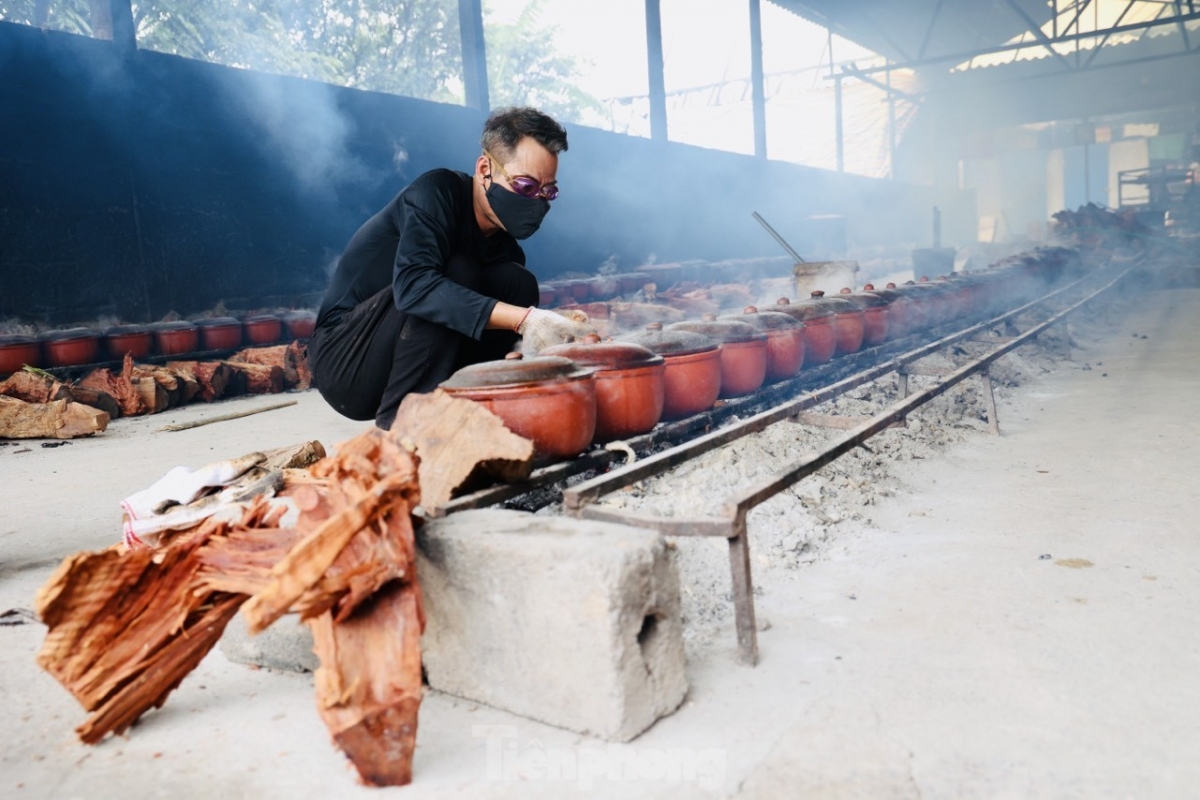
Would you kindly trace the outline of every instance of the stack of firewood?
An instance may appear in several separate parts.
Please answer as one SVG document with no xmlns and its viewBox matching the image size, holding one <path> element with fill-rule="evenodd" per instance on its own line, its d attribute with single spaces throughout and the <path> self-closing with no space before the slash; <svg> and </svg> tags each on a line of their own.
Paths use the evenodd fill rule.
<svg viewBox="0 0 1200 800">
<path fill-rule="evenodd" d="M 138 364 L 128 354 L 119 373 L 107 368 L 94 369 L 77 382 L 64 382 L 47 372 L 28 368 L 0 382 L 0 438 L 74 438 L 104 431 L 109 421 L 118 417 L 154 414 L 192 402 L 212 402 L 220 398 L 248 394 L 266 394 L 309 389 L 312 379 L 302 345 L 294 341 L 290 344 L 244 349 L 221 361 L 170 361 L 163 365 Z"/>
<path fill-rule="evenodd" d="M 310 626 L 321 665 L 314 678 L 319 714 L 365 784 L 394 786 L 410 782 L 422 685 L 419 643 L 424 624 L 416 567 L 412 512 L 419 501 L 429 510 L 443 503 L 479 469 L 514 480 L 527 477 L 532 467 L 533 443 L 510 432 L 497 417 L 478 404 L 439 393 L 406 397 L 391 432 L 373 428 L 339 446 L 337 454 L 326 458 L 318 442 L 255 457 L 256 469 L 277 473 L 274 480 L 256 483 L 281 487 L 272 499 L 260 494 L 188 528 L 164 532 L 153 544 L 79 553 L 65 560 L 38 593 L 35 610 L 49 629 L 37 662 L 60 682 L 90 714 L 76 732 L 89 745 L 128 729 L 143 713 L 160 706 L 219 640 L 225 626 L 241 608 L 250 631 L 257 634 L 287 612 L 296 612 Z M 303 470 L 296 466 L 320 458 Z"/>
</svg>

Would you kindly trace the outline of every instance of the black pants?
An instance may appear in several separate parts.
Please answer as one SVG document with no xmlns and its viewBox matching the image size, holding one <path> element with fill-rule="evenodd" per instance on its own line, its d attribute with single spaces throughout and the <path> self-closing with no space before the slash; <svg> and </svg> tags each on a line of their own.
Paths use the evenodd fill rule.
<svg viewBox="0 0 1200 800">
<path fill-rule="evenodd" d="M 318 328 L 308 345 L 308 355 L 315 385 L 329 404 L 342 415 L 355 420 L 373 419 L 380 428 L 389 429 L 402 399 L 411 392 L 427 393 L 464 365 L 503 358 L 516 344 L 517 334 L 504 330 L 486 330 L 479 341 L 448 328 L 397 310 L 390 286 L 348 311 L 335 325 Z M 482 267 L 467 257 L 454 256 L 445 271 L 448 278 L 483 295 L 518 306 L 535 306 L 539 298 L 537 279 L 530 271 L 513 262 Z"/>
</svg>

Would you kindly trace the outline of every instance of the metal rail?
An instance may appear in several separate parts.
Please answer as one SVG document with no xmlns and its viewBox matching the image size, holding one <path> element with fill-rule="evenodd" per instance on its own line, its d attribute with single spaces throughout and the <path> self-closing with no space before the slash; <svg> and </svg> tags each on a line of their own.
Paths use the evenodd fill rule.
<svg viewBox="0 0 1200 800">
<path fill-rule="evenodd" d="M 758 662 L 758 653 L 747 523 L 749 511 L 845 454 L 886 428 L 904 421 L 910 413 L 972 375 L 979 374 L 984 379 L 991 429 L 998 434 L 998 422 L 987 369 L 991 363 L 1028 342 L 1122 281 L 1134 269 L 1131 265 L 1100 287 L 1022 334 L 1005 340 L 993 349 L 946 374 L 937 376 L 937 383 L 911 396 L 907 392 L 907 379 L 901 381 L 904 398 L 826 445 L 822 451 L 808 456 L 730 497 L 719 516 L 684 519 L 659 517 L 591 505 L 598 497 L 669 469 L 686 460 L 788 418 L 796 418 L 799 412 L 895 370 L 902 375 L 924 373 L 929 371 L 905 368 L 911 363 L 1008 320 L 1082 285 L 1087 277 L 1025 305 L 893 359 L 854 376 L 676 448 L 578 484 L 564 491 L 564 509 L 574 516 L 621 523 L 653 529 L 670 536 L 722 536 L 728 539 L 739 660 L 752 666 Z"/>
</svg>

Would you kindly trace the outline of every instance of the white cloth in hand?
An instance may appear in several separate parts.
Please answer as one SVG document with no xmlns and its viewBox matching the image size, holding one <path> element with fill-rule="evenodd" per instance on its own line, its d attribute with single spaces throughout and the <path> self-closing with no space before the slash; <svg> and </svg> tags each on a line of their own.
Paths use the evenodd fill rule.
<svg viewBox="0 0 1200 800">
<path fill-rule="evenodd" d="M 532 307 L 516 332 L 522 336 L 521 350 L 524 355 L 535 355 L 550 346 L 577 341 L 590 334 L 596 334 L 595 328 L 588 323 L 586 315 L 573 311 L 573 317 L 581 317 L 582 319 L 570 318 L 557 312 Z"/>
</svg>

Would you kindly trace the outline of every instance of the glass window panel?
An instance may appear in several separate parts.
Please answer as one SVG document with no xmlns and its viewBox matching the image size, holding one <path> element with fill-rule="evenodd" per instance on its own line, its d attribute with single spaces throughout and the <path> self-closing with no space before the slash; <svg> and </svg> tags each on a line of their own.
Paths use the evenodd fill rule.
<svg viewBox="0 0 1200 800">
<path fill-rule="evenodd" d="M 489 78 L 489 98 L 492 106 L 532 105 L 562 121 L 648 137 L 648 81 L 644 21 L 644 0 L 607 0 L 603 3 L 582 3 L 577 0 L 488 0 L 483 10 Z"/>
<path fill-rule="evenodd" d="M 133 7 L 137 40 L 141 48 L 237 67 L 316 80 L 349 87 L 454 103 L 463 103 L 461 43 L 457 0 L 134 0 Z"/>
<path fill-rule="evenodd" d="M 754 143 L 752 99 L 750 80 L 750 38 L 749 7 L 745 0 L 719 0 L 698 4 L 692 0 L 661 0 L 660 10 L 663 36 L 664 80 L 667 97 L 668 138 L 673 141 L 741 153 L 753 153 Z"/>
<path fill-rule="evenodd" d="M 112 39 L 112 27 L 109 0 L 21 0 L 0 0 L 0 20 L 97 38 Z"/>
</svg>

